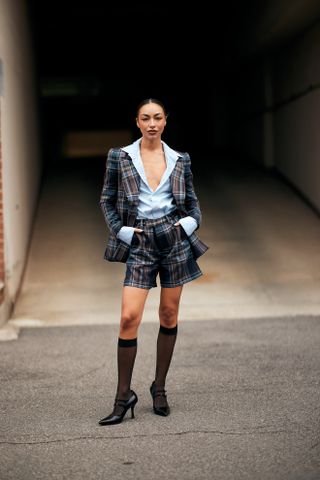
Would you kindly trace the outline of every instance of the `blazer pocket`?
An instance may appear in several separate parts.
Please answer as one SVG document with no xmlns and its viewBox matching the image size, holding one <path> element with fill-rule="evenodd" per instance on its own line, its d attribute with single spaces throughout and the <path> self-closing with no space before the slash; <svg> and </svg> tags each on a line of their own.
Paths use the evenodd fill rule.
<svg viewBox="0 0 320 480">
<path fill-rule="evenodd" d="M 189 237 L 190 242 L 194 257 L 196 259 L 205 253 L 210 247 L 208 246 L 201 240 L 200 239 L 194 231 Z"/>
<path fill-rule="evenodd" d="M 113 244 L 107 246 L 104 257 L 107 260 L 111 262 L 121 262 L 125 263 L 129 255 L 130 247 L 130 245 L 129 245 L 124 242 L 118 239 L 117 243 L 111 243 Z"/>
</svg>

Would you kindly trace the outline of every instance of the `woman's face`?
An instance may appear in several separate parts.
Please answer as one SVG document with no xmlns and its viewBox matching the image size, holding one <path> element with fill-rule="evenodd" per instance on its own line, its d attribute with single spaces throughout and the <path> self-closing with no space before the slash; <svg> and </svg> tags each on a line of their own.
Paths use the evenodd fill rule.
<svg viewBox="0 0 320 480">
<path fill-rule="evenodd" d="M 165 127 L 166 123 L 166 116 L 164 111 L 162 107 L 155 103 L 148 103 L 140 108 L 136 121 L 137 125 L 141 132 L 143 137 L 149 140 L 161 137 L 161 135 Z"/>
</svg>

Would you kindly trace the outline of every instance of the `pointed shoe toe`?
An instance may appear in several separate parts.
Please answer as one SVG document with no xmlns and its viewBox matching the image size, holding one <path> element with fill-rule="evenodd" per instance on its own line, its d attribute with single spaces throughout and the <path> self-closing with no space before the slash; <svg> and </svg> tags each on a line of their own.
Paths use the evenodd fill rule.
<svg viewBox="0 0 320 480">
<path fill-rule="evenodd" d="M 168 407 L 157 407 L 153 406 L 153 410 L 155 414 L 162 416 L 168 416 L 170 413 L 170 408 Z"/>
<path fill-rule="evenodd" d="M 111 425 L 118 424 L 122 422 L 125 416 L 127 411 L 131 408 L 131 418 L 134 418 L 134 409 L 137 402 L 138 398 L 135 392 L 132 389 L 130 395 L 127 400 L 121 399 L 116 398 L 114 404 L 114 408 L 113 412 L 109 415 L 99 420 L 99 425 Z M 119 408 L 116 407 L 122 407 L 121 413 L 115 413 L 115 410 Z"/>
</svg>

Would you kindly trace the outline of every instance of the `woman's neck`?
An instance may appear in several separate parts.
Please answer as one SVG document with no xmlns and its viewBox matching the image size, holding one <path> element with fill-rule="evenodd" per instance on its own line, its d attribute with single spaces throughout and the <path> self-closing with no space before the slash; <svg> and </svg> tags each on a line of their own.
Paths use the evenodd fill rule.
<svg viewBox="0 0 320 480">
<path fill-rule="evenodd" d="M 140 145 L 140 149 L 152 151 L 162 150 L 163 149 L 162 146 L 161 139 L 155 139 L 154 141 L 150 141 L 146 139 L 142 138 Z"/>
</svg>

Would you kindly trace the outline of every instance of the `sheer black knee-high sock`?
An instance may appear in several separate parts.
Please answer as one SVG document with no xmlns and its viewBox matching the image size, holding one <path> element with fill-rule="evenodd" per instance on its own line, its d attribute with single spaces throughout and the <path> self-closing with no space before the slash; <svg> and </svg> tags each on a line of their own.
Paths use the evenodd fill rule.
<svg viewBox="0 0 320 480">
<path fill-rule="evenodd" d="M 116 400 L 129 400 L 131 394 L 130 390 L 132 374 L 137 350 L 137 338 L 131 339 L 126 339 L 118 338 L 117 355 L 118 377 L 118 381 L 113 410 L 110 415 L 103 420 L 111 419 L 115 416 L 119 416 L 123 414 L 125 406 Z"/>
<path fill-rule="evenodd" d="M 166 378 L 170 365 L 175 344 L 177 335 L 177 325 L 172 328 L 167 328 L 161 325 L 160 326 L 157 341 L 156 373 L 155 376 L 155 385 L 159 388 L 164 388 L 166 380 Z"/>
<path fill-rule="evenodd" d="M 126 399 L 129 397 L 132 374 L 137 351 L 137 338 L 131 339 L 126 339 L 118 338 L 117 356 L 118 374 L 118 379 L 117 392 L 116 397 L 122 399 Z"/>
<path fill-rule="evenodd" d="M 124 339 L 118 337 L 117 356 L 118 379 L 116 395 L 116 399 L 120 399 L 127 400 L 130 395 L 130 390 L 132 374 L 137 351 L 137 338 L 131 339 Z M 113 411 L 111 415 L 119 415 L 123 412 L 123 407 L 115 404 Z"/>
</svg>

